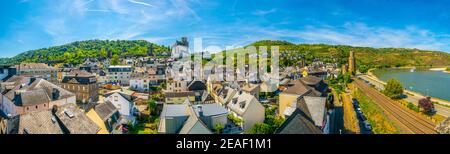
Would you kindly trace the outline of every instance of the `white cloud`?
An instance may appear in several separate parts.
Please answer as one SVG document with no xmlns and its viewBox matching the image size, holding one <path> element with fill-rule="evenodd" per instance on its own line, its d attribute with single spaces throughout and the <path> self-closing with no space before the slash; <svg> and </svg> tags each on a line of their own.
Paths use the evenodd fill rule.
<svg viewBox="0 0 450 154">
<path fill-rule="evenodd" d="M 136 4 L 138 4 L 151 7 L 155 7 L 155 6 L 148 3 L 138 1 L 132 0 L 127 0 L 130 2 Z"/>
<path fill-rule="evenodd" d="M 262 16 L 273 13 L 277 11 L 277 9 L 273 8 L 274 9 L 266 10 L 257 10 L 252 13 L 253 15 Z"/>
</svg>

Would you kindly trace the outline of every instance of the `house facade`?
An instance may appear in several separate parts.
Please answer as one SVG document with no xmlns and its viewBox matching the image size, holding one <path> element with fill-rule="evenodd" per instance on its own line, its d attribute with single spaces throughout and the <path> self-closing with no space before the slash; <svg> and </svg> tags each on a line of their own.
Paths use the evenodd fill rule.
<svg viewBox="0 0 450 154">
<path fill-rule="evenodd" d="M 73 93 L 75 93 L 77 102 L 86 103 L 93 102 L 97 102 L 99 99 L 99 92 L 98 94 L 99 87 L 98 85 L 96 76 L 92 74 L 85 71 L 74 71 L 64 77 L 61 83 L 61 87 Z"/>
<path fill-rule="evenodd" d="M 108 83 L 119 84 L 123 86 L 128 86 L 130 85 L 130 81 L 133 70 L 131 66 L 112 66 L 108 67 L 107 77 L 107 81 Z"/>
<path fill-rule="evenodd" d="M 144 92 L 148 92 L 150 89 L 150 81 L 151 81 L 149 77 L 142 76 L 140 77 L 132 77 L 130 80 L 130 89 L 135 91 Z"/>
<path fill-rule="evenodd" d="M 243 122 L 241 125 L 243 130 L 246 131 L 252 128 L 256 123 L 260 123 L 264 122 L 265 118 L 265 109 L 263 105 L 252 95 L 248 93 L 244 92 L 239 92 L 239 93 L 235 95 L 233 99 L 227 105 L 227 107 L 230 113 L 231 114 L 236 117 L 242 120 Z"/>
<path fill-rule="evenodd" d="M 0 109 L 3 113 L 9 117 L 13 117 L 19 115 L 25 114 L 30 112 L 37 111 L 46 110 L 54 106 L 59 106 L 64 105 L 70 103 L 76 103 L 76 95 L 43 79 L 30 78 L 26 77 L 18 76 L 13 76 L 7 81 L 2 83 L 2 95 L 3 93 L 0 105 Z"/>
<path fill-rule="evenodd" d="M 136 98 L 132 96 L 119 92 L 113 92 L 111 93 L 105 94 L 105 98 L 104 101 L 107 102 L 109 101 L 110 102 L 116 107 L 121 115 L 125 118 L 125 122 L 122 122 L 125 124 L 130 123 L 134 124 L 136 121 L 136 115 L 138 111 L 137 110 L 134 101 Z"/>
</svg>

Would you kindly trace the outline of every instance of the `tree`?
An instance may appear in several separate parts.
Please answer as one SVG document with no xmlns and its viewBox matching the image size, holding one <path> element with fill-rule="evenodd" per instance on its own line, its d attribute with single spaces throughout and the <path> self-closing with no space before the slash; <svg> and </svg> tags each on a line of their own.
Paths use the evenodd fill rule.
<svg viewBox="0 0 450 154">
<path fill-rule="evenodd" d="M 218 134 L 222 133 L 221 132 L 224 128 L 224 126 L 220 123 L 219 123 L 215 125 L 215 129 Z"/>
<path fill-rule="evenodd" d="M 396 99 L 400 99 L 403 93 L 403 88 L 401 82 L 396 79 L 389 79 L 386 84 L 385 89 L 383 92 L 385 95 L 391 98 Z"/>
<path fill-rule="evenodd" d="M 359 65 L 359 69 L 358 67 L 359 72 L 363 73 L 367 73 L 367 72 L 369 69 L 370 68 L 366 65 L 361 65 L 360 67 Z"/>
<path fill-rule="evenodd" d="M 265 123 L 257 123 L 250 129 L 249 133 L 252 134 L 272 134 L 273 132 L 271 126 Z"/>
<path fill-rule="evenodd" d="M 106 50 L 104 49 L 106 48 L 101 48 L 100 53 L 100 57 L 105 58 L 109 55 L 108 54 Z"/>
<path fill-rule="evenodd" d="M 425 98 L 421 99 L 418 102 L 419 107 L 424 109 L 424 112 L 427 113 L 432 113 L 430 112 L 434 111 L 434 106 L 433 102 L 432 102 L 430 97 Z"/>
<path fill-rule="evenodd" d="M 150 113 L 150 115 L 156 115 L 156 110 L 157 104 L 155 100 L 151 99 L 147 101 L 148 105 L 148 110 Z"/>
<path fill-rule="evenodd" d="M 115 56 L 114 54 L 111 60 L 111 65 L 118 65 L 119 63 L 119 57 L 116 53 Z"/>
</svg>

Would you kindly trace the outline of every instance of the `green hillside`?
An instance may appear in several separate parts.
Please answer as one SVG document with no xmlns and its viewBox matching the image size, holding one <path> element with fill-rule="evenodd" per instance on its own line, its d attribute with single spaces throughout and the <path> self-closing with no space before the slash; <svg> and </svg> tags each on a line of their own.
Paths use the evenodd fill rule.
<svg viewBox="0 0 450 154">
<path fill-rule="evenodd" d="M 336 62 L 340 64 L 347 63 L 347 59 L 350 51 L 355 51 L 356 61 L 358 66 L 364 66 L 373 68 L 378 67 L 424 66 L 429 67 L 450 66 L 450 54 L 443 52 L 401 48 L 384 48 L 356 47 L 341 45 L 311 44 L 296 44 L 285 41 L 262 40 L 251 44 L 248 46 L 269 46 L 280 46 L 281 55 L 280 60 L 281 66 L 291 66 L 304 57 L 308 62 L 312 62 L 314 59 L 319 58 L 323 61 L 328 62 Z M 86 57 L 97 57 L 99 58 L 112 57 L 112 55 L 127 56 L 133 56 L 146 55 L 149 47 L 152 43 L 142 40 L 119 40 L 115 41 L 105 40 L 90 40 L 75 42 L 60 46 L 28 51 L 11 58 L 0 58 L 0 64 L 14 64 L 22 62 L 41 62 L 53 64 L 58 63 L 66 63 L 79 64 L 83 62 Z M 153 44 L 154 52 L 156 54 L 163 52 L 170 51 L 168 47 Z M 243 49 L 236 49 L 230 52 L 238 52 Z"/>
<path fill-rule="evenodd" d="M 154 54 L 156 54 L 169 51 L 168 47 L 161 46 L 156 44 L 151 43 L 144 40 L 89 40 L 87 41 L 79 41 L 64 45 L 41 49 L 28 51 L 11 58 L 4 58 L 0 59 L 0 64 L 16 64 L 22 62 L 41 62 L 54 64 L 57 63 L 64 63 L 79 64 L 83 62 L 87 57 L 96 57 L 101 58 L 112 57 L 113 55 L 126 56 L 132 56 L 147 55 L 148 49 L 153 44 Z"/>
<path fill-rule="evenodd" d="M 401 48 L 382 48 L 360 47 L 356 47 L 341 45 L 311 44 L 295 44 L 284 41 L 275 41 L 265 40 L 256 42 L 250 45 L 257 46 L 279 46 L 281 55 L 280 61 L 281 65 L 286 66 L 293 65 L 299 58 L 297 57 L 305 57 L 307 61 L 312 62 L 315 58 L 319 58 L 323 61 L 328 62 L 337 62 L 340 64 L 347 63 L 347 59 L 350 51 L 354 51 L 356 59 L 357 65 L 363 65 L 371 67 L 391 67 L 414 66 L 424 66 L 429 67 L 446 66 L 450 66 L 450 54 L 443 52 Z"/>
</svg>

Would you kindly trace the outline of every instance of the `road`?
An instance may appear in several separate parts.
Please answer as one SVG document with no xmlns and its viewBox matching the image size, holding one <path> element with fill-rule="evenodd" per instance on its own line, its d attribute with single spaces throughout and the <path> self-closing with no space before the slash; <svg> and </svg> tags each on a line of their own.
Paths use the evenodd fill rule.
<svg viewBox="0 0 450 154">
<path fill-rule="evenodd" d="M 413 111 L 407 109 L 386 96 L 382 94 L 378 91 L 374 89 L 360 79 L 354 78 L 355 86 L 359 88 L 364 93 L 368 96 L 383 109 L 390 120 L 400 127 L 401 133 L 410 134 L 436 134 L 435 128 L 435 124 L 431 120 L 424 118 L 426 117 L 421 116 Z"/>
<path fill-rule="evenodd" d="M 340 134 L 344 133 L 344 129 L 343 122 L 344 124 L 343 115 L 343 108 L 342 104 L 339 99 L 339 97 L 335 92 L 333 89 L 333 100 L 334 108 L 332 113 L 331 114 L 331 118 L 330 123 L 331 127 L 330 132 L 332 134 Z"/>
<path fill-rule="evenodd" d="M 367 81 L 373 85 L 374 85 L 375 88 L 380 90 L 384 89 L 384 83 L 382 83 L 366 75 L 361 75 L 357 76 L 360 77 L 364 80 Z M 437 114 L 447 117 L 450 117 L 450 108 L 440 104 L 435 104 L 435 109 Z M 403 94 L 407 97 L 403 99 L 406 101 L 412 103 L 417 106 L 418 106 L 418 101 L 424 97 L 417 96 L 415 95 Z"/>
</svg>

